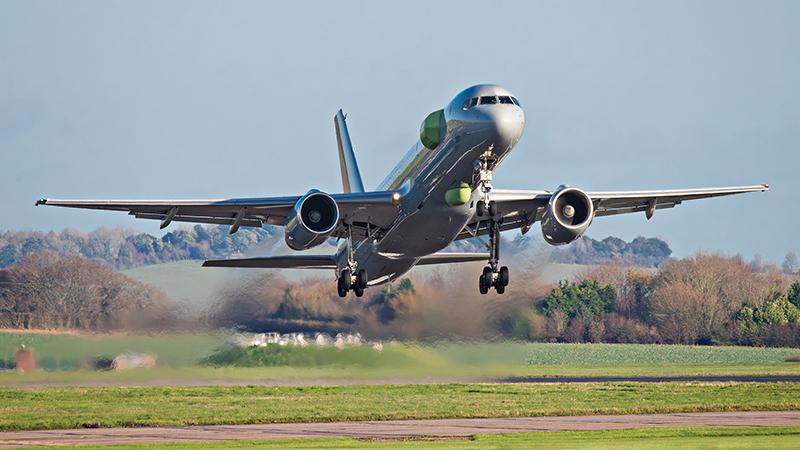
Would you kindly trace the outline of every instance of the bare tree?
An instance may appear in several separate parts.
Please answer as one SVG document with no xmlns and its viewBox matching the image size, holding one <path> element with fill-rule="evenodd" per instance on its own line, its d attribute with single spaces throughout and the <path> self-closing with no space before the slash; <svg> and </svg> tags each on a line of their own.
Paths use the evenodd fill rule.
<svg viewBox="0 0 800 450">
<path fill-rule="evenodd" d="M 0 288 L 0 320 L 9 326 L 21 328 L 66 328 L 102 330 L 137 327 L 174 320 L 175 309 L 163 293 L 100 265 L 75 256 L 63 256 L 48 252 L 41 252 L 30 256 L 21 263 L 13 266 L 4 272 L 4 283 Z"/>
</svg>

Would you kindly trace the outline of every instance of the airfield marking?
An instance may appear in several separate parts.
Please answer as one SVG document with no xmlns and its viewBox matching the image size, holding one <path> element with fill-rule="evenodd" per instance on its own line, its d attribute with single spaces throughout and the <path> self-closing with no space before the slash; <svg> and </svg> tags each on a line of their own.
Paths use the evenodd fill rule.
<svg viewBox="0 0 800 450">
<path fill-rule="evenodd" d="M 291 438 L 349 437 L 367 439 L 388 439 L 418 436 L 460 438 L 477 434 L 491 434 L 521 432 L 599 430 L 664 427 L 726 427 L 749 426 L 800 426 L 800 411 L 751 411 L 745 412 L 682 413 L 668 414 L 616 415 L 536 417 L 370 421 L 241 425 L 223 425 L 135 428 L 81 429 L 5 432 L 0 433 L 0 448 L 17 448 L 41 445 L 112 444 L 158 443 L 192 441 L 247 440 Z"/>
</svg>

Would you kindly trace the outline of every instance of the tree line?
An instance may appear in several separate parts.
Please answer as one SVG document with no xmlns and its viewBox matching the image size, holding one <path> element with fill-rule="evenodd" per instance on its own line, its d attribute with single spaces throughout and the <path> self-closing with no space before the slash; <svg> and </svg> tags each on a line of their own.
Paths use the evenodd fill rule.
<svg viewBox="0 0 800 450">
<path fill-rule="evenodd" d="M 569 342 L 612 342 L 702 344 L 733 344 L 767 346 L 800 346 L 800 283 L 796 277 L 788 277 L 777 267 L 757 272 L 739 257 L 700 254 L 682 260 L 672 261 L 655 271 L 607 265 L 596 268 L 576 282 L 563 282 L 534 306 L 546 319 L 541 333 L 553 339 Z"/>
<path fill-rule="evenodd" d="M 105 266 L 78 256 L 61 255 L 53 252 L 39 252 L 8 268 L 0 270 L 0 327 L 24 329 L 75 329 L 95 331 L 130 330 L 162 328 L 176 325 L 178 315 L 174 305 L 163 292 L 111 270 Z"/>
<path fill-rule="evenodd" d="M 380 289 L 374 289 L 361 301 L 340 300 L 336 297 L 330 280 L 307 280 L 300 284 L 269 274 L 251 279 L 245 284 L 232 285 L 222 292 L 207 318 L 211 326 L 239 328 L 254 331 L 300 331 L 359 332 L 368 337 L 425 340 L 448 339 L 506 339 L 555 342 L 722 344 L 773 346 L 800 346 L 800 279 L 785 274 L 777 267 L 756 271 L 740 257 L 700 254 L 679 260 L 671 260 L 657 269 L 626 266 L 610 263 L 593 267 L 576 279 L 553 286 L 538 279 L 535 270 L 516 270 L 513 287 L 502 296 L 488 297 L 477 294 L 471 271 L 453 267 L 443 268 L 432 276 L 411 276 Z"/>
</svg>

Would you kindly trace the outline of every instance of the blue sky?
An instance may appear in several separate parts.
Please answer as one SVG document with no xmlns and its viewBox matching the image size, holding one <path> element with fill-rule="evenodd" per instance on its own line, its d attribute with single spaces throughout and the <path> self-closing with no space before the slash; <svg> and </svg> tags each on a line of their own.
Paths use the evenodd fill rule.
<svg viewBox="0 0 800 450">
<path fill-rule="evenodd" d="M 115 198 L 193 198 L 295 194 L 313 187 L 336 192 L 340 187 L 332 118 L 337 108 L 344 107 L 366 185 L 375 186 L 416 139 L 424 115 L 442 106 L 464 87 L 483 81 L 510 88 L 525 106 L 528 124 L 521 143 L 495 174 L 495 186 L 506 188 L 553 188 L 563 183 L 593 190 L 695 187 L 771 183 L 772 192 L 690 203 L 658 214 L 648 223 L 642 215 L 597 219 L 589 235 L 658 236 L 668 240 L 679 256 L 702 250 L 761 255 L 778 262 L 790 250 L 800 252 L 798 193 L 800 186 L 800 2 L 673 1 L 669 2 L 492 2 L 383 2 L 48 2 L 0 1 L 0 194 L 0 229 L 91 229 L 101 226 L 122 226 L 158 233 L 157 223 L 134 220 L 124 214 L 32 207 L 38 197 Z"/>
</svg>

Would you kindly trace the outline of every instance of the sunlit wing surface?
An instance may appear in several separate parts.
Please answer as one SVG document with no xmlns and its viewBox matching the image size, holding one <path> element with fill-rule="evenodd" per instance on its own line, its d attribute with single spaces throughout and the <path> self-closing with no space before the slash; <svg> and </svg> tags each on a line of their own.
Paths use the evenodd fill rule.
<svg viewBox="0 0 800 450">
<path fill-rule="evenodd" d="M 162 229 L 174 222 L 183 222 L 230 225 L 233 233 L 241 226 L 259 227 L 263 224 L 283 225 L 289 213 L 301 196 L 281 197 L 242 198 L 202 200 L 78 200 L 44 199 L 38 201 L 36 205 L 44 205 L 87 209 L 125 211 L 137 218 L 144 219 L 160 220 Z M 331 195 L 340 209 L 340 226 L 333 233 L 334 238 L 344 236 L 344 228 L 341 223 L 346 220 L 353 223 L 353 231 L 356 236 L 365 235 L 367 227 L 376 232 L 388 228 L 398 215 L 397 201 L 399 195 L 397 191 L 375 191 L 337 194 Z"/>
<path fill-rule="evenodd" d="M 208 260 L 203 263 L 203 267 L 221 267 L 244 268 L 295 268 L 318 269 L 336 269 L 335 255 L 289 255 L 287 256 L 261 257 L 236 259 L 214 260 Z"/>
<path fill-rule="evenodd" d="M 640 212 L 651 214 L 656 210 L 672 208 L 684 201 L 732 195 L 753 192 L 764 192 L 770 188 L 766 183 L 751 186 L 712 188 L 629 191 L 587 192 L 594 205 L 595 217 Z M 490 196 L 497 204 L 502 220 L 501 230 L 521 229 L 526 233 L 533 223 L 541 219 L 542 210 L 547 204 L 553 192 L 541 190 L 510 190 L 492 189 Z M 459 235 L 456 239 L 463 239 L 488 233 L 488 222 L 476 215 Z"/>
</svg>

